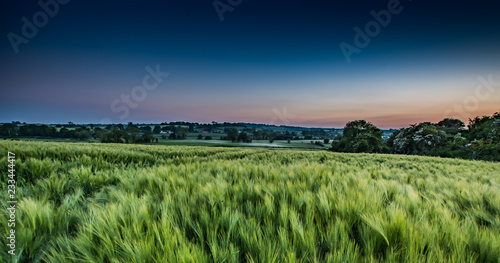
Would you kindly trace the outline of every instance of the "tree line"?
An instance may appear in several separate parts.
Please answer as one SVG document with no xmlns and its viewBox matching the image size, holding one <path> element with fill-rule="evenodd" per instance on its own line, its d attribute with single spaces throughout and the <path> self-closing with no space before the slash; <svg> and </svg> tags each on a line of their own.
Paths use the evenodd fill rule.
<svg viewBox="0 0 500 263">
<path fill-rule="evenodd" d="M 153 142 L 155 139 L 150 127 L 144 127 L 141 129 L 133 125 L 124 126 L 123 124 L 113 125 L 108 125 L 103 128 L 91 126 L 92 127 L 83 126 L 69 125 L 70 129 L 63 127 L 58 130 L 58 129 L 52 126 L 44 125 L 29 124 L 18 127 L 18 125 L 7 123 L 0 126 L 0 136 L 5 137 L 26 137 L 49 138 L 74 139 L 84 141 L 93 138 L 105 143 L 144 143 Z"/>
<path fill-rule="evenodd" d="M 364 120 L 358 120 L 352 121 L 346 124 L 343 134 L 338 136 L 333 140 L 331 150 L 339 152 L 387 153 L 417 155 L 435 156 L 470 159 L 476 159 L 494 161 L 500 161 L 500 115 L 498 112 L 490 116 L 475 117 L 474 119 L 470 119 L 467 127 L 464 122 L 458 119 L 446 118 L 437 123 L 426 122 L 410 125 L 410 127 L 400 129 L 392 134 L 385 143 L 382 139 L 382 131 L 371 123 Z"/>
<path fill-rule="evenodd" d="M 383 131 L 371 123 L 364 120 L 349 121 L 345 126 L 342 134 L 338 134 L 331 142 L 331 150 L 338 152 L 365 153 L 385 153 L 434 156 L 500 161 L 500 112 L 490 116 L 474 117 L 467 125 L 462 121 L 458 119 L 447 118 L 437 123 L 425 122 L 414 124 L 396 131 L 386 140 L 382 139 Z M 163 133 L 160 138 L 167 139 L 186 139 L 188 134 L 195 132 L 195 128 L 202 129 L 194 123 L 181 122 L 169 123 L 165 126 L 156 125 L 152 128 L 148 125 L 139 126 L 130 122 L 126 125 L 122 124 L 108 125 L 100 127 L 75 125 L 71 122 L 67 125 L 57 125 L 59 129 L 53 126 L 45 125 L 26 124 L 22 125 L 18 122 L 0 124 L 0 136 L 5 138 L 24 137 L 55 138 L 63 138 L 81 140 L 95 139 L 103 143 L 150 143 L 159 140 L 153 135 Z M 267 140 L 271 143 L 277 140 L 286 140 L 313 139 L 315 135 L 324 139 L 323 143 L 317 141 L 318 145 L 328 144 L 330 140 L 328 132 L 320 130 L 310 131 L 303 130 L 300 135 L 296 131 L 279 133 L 269 129 L 246 128 L 242 130 L 228 126 L 233 124 L 227 123 L 219 124 L 215 122 L 204 126 L 211 127 L 222 126 L 227 136 L 221 136 L 221 140 L 250 143 L 254 140 Z M 205 136 L 205 140 L 211 140 L 212 136 Z M 199 134 L 198 139 L 204 138 Z"/>
</svg>

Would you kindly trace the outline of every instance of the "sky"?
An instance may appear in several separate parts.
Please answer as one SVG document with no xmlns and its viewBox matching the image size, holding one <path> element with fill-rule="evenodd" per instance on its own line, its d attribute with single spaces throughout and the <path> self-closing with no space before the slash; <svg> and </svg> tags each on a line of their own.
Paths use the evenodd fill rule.
<svg viewBox="0 0 500 263">
<path fill-rule="evenodd" d="M 364 119 L 381 128 L 399 128 L 425 121 L 437 122 L 446 117 L 460 118 L 465 122 L 474 116 L 491 115 L 500 110 L 500 21 L 498 1 L 439 1 L 409 0 L 370 1 L 310 0 L 268 0 L 98 1 L 56 0 L 22 1 L 7 0 L 0 3 L 0 88 L 0 122 L 18 121 L 32 123 L 158 123 L 167 121 L 216 122 L 244 122 L 315 127 L 342 128 L 349 120 Z"/>
</svg>

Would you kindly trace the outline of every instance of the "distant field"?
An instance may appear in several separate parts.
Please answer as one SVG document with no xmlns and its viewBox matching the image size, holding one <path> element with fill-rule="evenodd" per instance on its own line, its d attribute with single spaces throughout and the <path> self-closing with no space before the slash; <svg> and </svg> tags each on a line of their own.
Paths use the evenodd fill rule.
<svg viewBox="0 0 500 263">
<path fill-rule="evenodd" d="M 199 140 L 195 138 L 190 138 L 183 140 L 165 140 L 159 139 L 159 143 L 150 143 L 150 145 L 158 145 L 156 144 L 165 145 L 192 146 L 216 146 L 239 147 L 266 147 L 274 148 L 278 147 L 285 148 L 297 148 L 318 149 L 316 150 L 326 149 L 332 146 L 328 144 L 323 147 L 316 145 L 310 143 L 311 140 L 292 140 L 289 144 L 287 141 L 277 140 L 270 144 L 268 140 L 253 140 L 252 143 L 234 143 L 230 141 L 226 140 L 213 139 L 211 140 Z"/>
<path fill-rule="evenodd" d="M 500 262 L 500 163 L 411 156 L 331 153 L 323 151 L 227 147 L 210 147 L 11 141 L 0 141 L 0 164 L 4 175 L 8 168 L 7 151 L 16 153 L 17 206 L 16 241 L 18 262 L 378 262 Z M 2 176 L 2 192 L 0 220 L 3 233 L 0 238 L 2 262 L 11 260 L 6 248 L 7 212 L 7 176 Z"/>
<path fill-rule="evenodd" d="M 250 147 L 273 148 L 277 147 L 284 148 L 299 148 L 321 150 L 330 148 L 331 144 L 325 144 L 325 146 L 320 146 L 311 144 L 311 140 L 293 140 L 289 143 L 283 140 L 275 140 L 272 144 L 267 140 L 253 140 L 252 143 L 234 143 L 228 140 L 220 140 L 220 136 L 225 136 L 225 134 L 214 133 L 212 134 L 201 134 L 204 136 L 211 136 L 212 140 L 197 139 L 198 133 L 190 133 L 186 139 L 163 139 L 160 134 L 155 134 L 155 138 L 158 138 L 158 143 L 154 142 L 147 145 L 185 146 L 213 146 L 236 147 Z M 19 137 L 15 140 L 26 141 L 57 142 L 78 142 L 82 143 L 89 142 L 99 143 L 98 139 L 91 139 L 88 141 L 83 141 L 76 139 L 54 138 Z M 5 140 L 12 140 L 10 137 Z M 164 135 L 168 137 L 168 133 Z"/>
</svg>

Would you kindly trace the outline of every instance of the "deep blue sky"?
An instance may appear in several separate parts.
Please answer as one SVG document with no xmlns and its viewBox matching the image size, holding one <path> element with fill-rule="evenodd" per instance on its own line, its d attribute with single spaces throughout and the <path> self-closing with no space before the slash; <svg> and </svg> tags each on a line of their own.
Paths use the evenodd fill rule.
<svg viewBox="0 0 500 263">
<path fill-rule="evenodd" d="M 179 120 L 205 122 L 213 121 L 252 122 L 327 127 L 343 127 L 346 122 L 355 119 L 365 119 L 383 128 L 400 127 L 423 121 L 438 121 L 446 116 L 465 118 L 486 114 L 490 115 L 500 109 L 500 85 L 476 92 L 480 76 L 487 78 L 490 73 L 494 82 L 500 82 L 500 8 L 496 1 L 400 1 L 401 13 L 391 15 L 391 21 L 348 63 L 339 46 L 342 41 L 354 46 L 355 26 L 364 29 L 367 23 L 374 20 L 370 12 L 386 10 L 389 1 L 329 1 L 311 0 L 281 1 L 257 1 L 243 0 L 220 20 L 212 1 L 70 1 L 58 10 L 28 43 L 20 43 L 16 54 L 9 38 L 10 31 L 22 37 L 23 17 L 33 22 L 33 15 L 44 9 L 35 1 L 8 1 L 0 3 L 0 32 L 3 36 L 0 46 L 1 65 L 0 78 L 0 122 L 21 121 L 42 123 L 139 122 L 158 122 Z M 132 101 L 136 107 L 127 106 L 121 95 L 130 95 L 148 73 L 145 68 L 159 65 L 160 70 L 171 74 L 155 89 L 136 94 L 145 95 L 141 101 Z"/>
</svg>

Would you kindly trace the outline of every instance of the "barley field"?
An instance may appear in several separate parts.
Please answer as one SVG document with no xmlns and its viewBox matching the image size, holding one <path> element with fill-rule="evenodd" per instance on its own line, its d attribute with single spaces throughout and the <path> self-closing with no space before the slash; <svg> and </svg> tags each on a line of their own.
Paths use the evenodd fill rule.
<svg viewBox="0 0 500 263">
<path fill-rule="evenodd" d="M 8 168 L 7 151 L 16 153 L 17 206 L 16 215 L 16 257 L 7 254 L 7 176 L 2 176 L 1 223 L 1 260 L 7 262 L 274 262 L 500 262 L 500 163 L 411 156 L 334 153 L 319 151 L 172 146 L 160 146 L 76 143 L 0 141 L 0 167 L 5 175 Z"/>
</svg>

